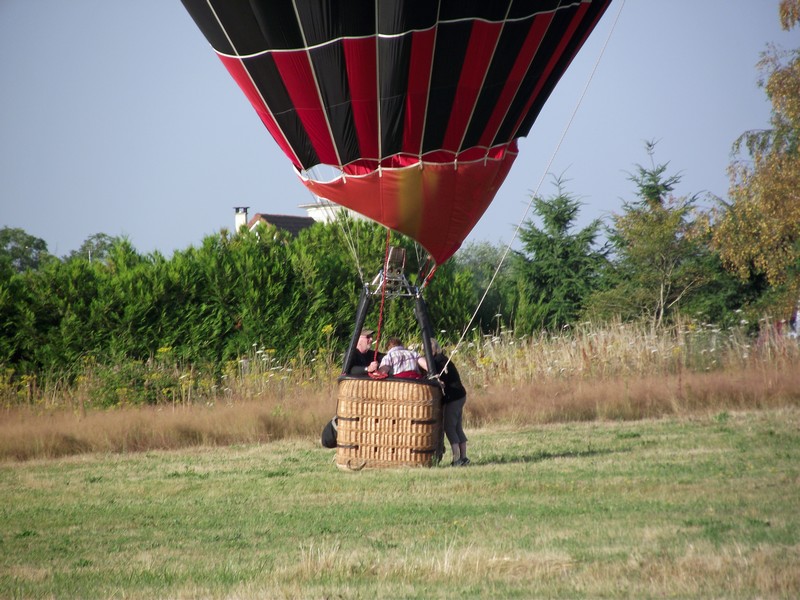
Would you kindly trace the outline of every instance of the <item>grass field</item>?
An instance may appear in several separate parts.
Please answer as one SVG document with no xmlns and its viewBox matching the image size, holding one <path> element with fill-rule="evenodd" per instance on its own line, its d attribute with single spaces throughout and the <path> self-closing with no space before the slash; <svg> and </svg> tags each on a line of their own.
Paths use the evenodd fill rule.
<svg viewBox="0 0 800 600">
<path fill-rule="evenodd" d="M 134 453 L 93 453 L 55 459 L 0 463 L 0 598 L 535 598 L 539 597 L 732 598 L 797 598 L 800 594 L 800 408 L 790 407 L 748 411 L 721 410 L 635 421 L 610 420 L 518 426 L 496 424 L 470 429 L 471 467 L 342 472 L 333 465 L 333 454 L 308 435 L 273 442 Z"/>
</svg>

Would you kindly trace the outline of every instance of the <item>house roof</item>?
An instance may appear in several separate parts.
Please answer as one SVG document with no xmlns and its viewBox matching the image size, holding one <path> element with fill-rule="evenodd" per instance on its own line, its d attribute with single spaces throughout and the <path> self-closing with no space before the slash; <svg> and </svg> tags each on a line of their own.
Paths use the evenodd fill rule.
<svg viewBox="0 0 800 600">
<path fill-rule="evenodd" d="M 258 223 L 263 222 L 274 226 L 279 229 L 289 232 L 291 235 L 296 236 L 299 232 L 315 223 L 313 218 L 306 216 L 282 215 L 256 213 L 250 220 L 247 225 L 249 230 L 252 230 Z"/>
</svg>

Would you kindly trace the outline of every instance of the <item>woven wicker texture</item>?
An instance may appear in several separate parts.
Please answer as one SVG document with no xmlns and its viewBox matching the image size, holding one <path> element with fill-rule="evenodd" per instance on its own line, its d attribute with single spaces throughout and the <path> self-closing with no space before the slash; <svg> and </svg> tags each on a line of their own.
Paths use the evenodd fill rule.
<svg viewBox="0 0 800 600">
<path fill-rule="evenodd" d="M 441 458 L 442 431 L 441 391 L 438 386 L 421 382 L 397 380 L 374 380 L 365 379 L 343 379 L 339 381 L 338 414 L 338 443 L 335 463 L 342 469 L 383 468 L 405 466 L 432 466 Z"/>
</svg>

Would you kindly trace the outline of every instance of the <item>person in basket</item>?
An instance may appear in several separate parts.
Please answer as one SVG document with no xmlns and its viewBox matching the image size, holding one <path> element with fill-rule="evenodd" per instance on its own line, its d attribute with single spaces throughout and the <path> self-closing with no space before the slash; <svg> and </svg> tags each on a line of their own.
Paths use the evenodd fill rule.
<svg viewBox="0 0 800 600">
<path fill-rule="evenodd" d="M 427 369 L 425 361 L 417 352 L 405 348 L 401 340 L 396 337 L 390 337 L 387 343 L 388 351 L 381 361 L 377 371 L 391 377 L 410 379 L 422 379 L 421 367 Z"/>
<path fill-rule="evenodd" d="M 376 359 L 376 354 L 372 347 L 374 336 L 374 330 L 367 328 L 361 330 L 356 347 L 356 352 L 354 353 L 352 365 L 349 372 L 352 375 L 367 375 L 369 371 L 374 371 L 378 368 L 378 364 L 385 354 L 378 352 Z"/>
</svg>

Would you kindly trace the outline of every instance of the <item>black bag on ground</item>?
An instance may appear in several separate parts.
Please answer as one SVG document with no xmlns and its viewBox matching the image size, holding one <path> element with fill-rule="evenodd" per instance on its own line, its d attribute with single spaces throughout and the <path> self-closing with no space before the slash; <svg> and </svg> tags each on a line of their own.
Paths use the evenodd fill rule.
<svg viewBox="0 0 800 600">
<path fill-rule="evenodd" d="M 324 448 L 337 448 L 337 416 L 332 419 L 327 423 L 322 432 L 321 437 L 321 443 Z"/>
</svg>

